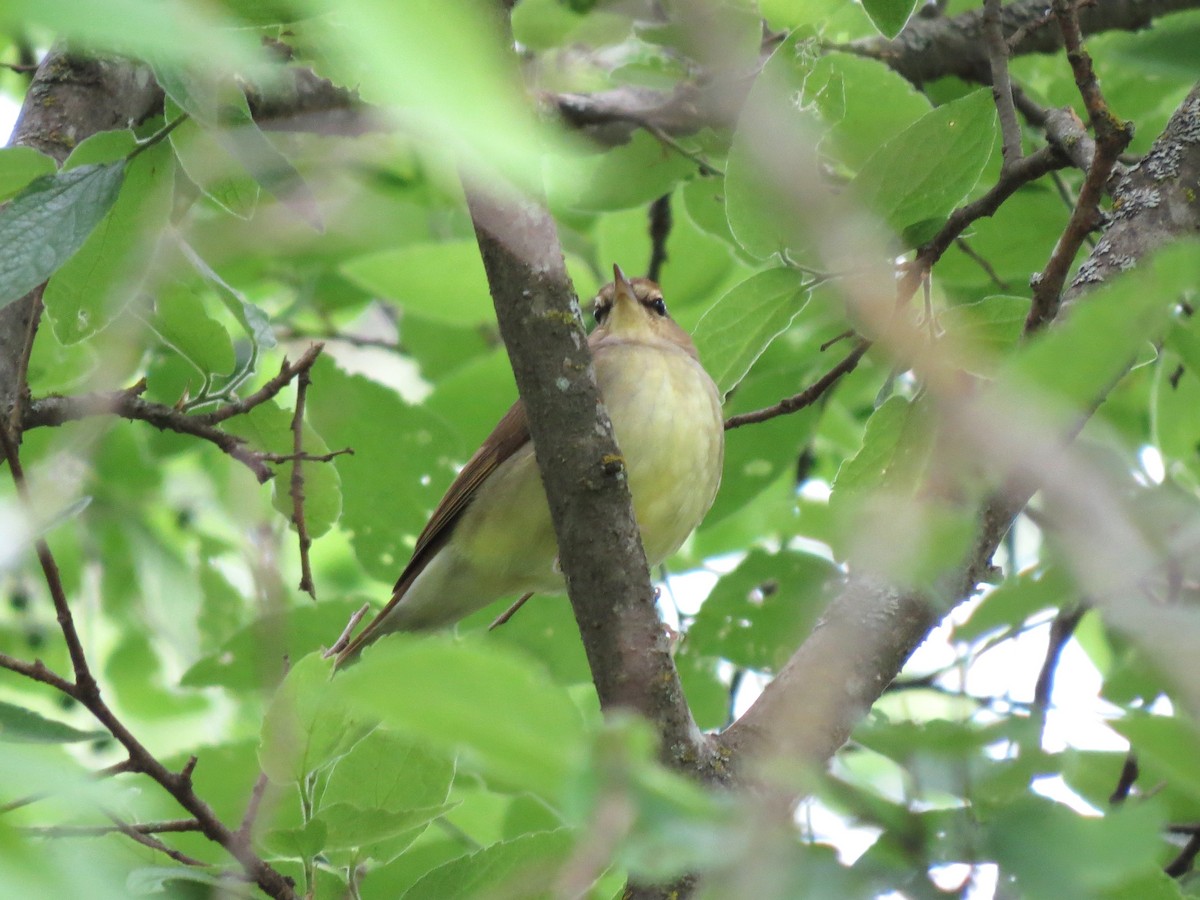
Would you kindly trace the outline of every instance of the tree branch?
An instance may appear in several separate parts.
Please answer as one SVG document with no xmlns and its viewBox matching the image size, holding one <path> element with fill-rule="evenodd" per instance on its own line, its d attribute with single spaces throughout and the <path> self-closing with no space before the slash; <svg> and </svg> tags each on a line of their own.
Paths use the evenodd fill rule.
<svg viewBox="0 0 1200 900">
<path fill-rule="evenodd" d="M 725 422 L 725 429 L 730 430 L 750 424 L 755 424 L 808 407 L 818 400 L 843 376 L 854 370 L 871 345 L 870 341 L 860 340 L 850 353 L 809 387 L 800 393 L 784 399 L 770 407 L 729 417 Z"/>
<path fill-rule="evenodd" d="M 991 558 L 1003 537 L 1036 488 L 1025 482 L 991 498 L 978 517 L 978 530 L 972 548 L 961 563 L 939 580 L 939 595 L 948 598 L 949 604 L 935 604 L 930 597 L 896 588 L 865 575 L 851 575 L 837 590 L 820 623 L 749 710 L 717 739 L 725 752 L 737 758 L 740 770 L 748 758 L 778 758 L 781 754 L 819 766 L 843 744 L 853 726 L 894 678 L 913 649 L 922 642 L 943 611 L 969 597 L 989 571 Z M 1182 140 L 1189 122 L 1194 134 L 1200 122 L 1200 85 L 1180 106 L 1160 141 L 1167 145 Z M 1130 266 L 1147 250 L 1196 230 L 1194 214 L 1170 219 L 1153 218 L 1160 228 L 1153 245 L 1131 245 Z M 941 234 L 919 253 L 931 262 L 958 233 L 951 226 L 972 204 L 952 216 Z M 1180 173 L 1196 171 L 1183 164 L 1172 171 L 1170 190 L 1182 193 L 1188 188 Z M 1130 226 L 1158 209 L 1142 205 L 1130 218 Z M 997 185 L 989 194 L 987 205 L 998 204 L 1006 190 Z M 1046 153 L 1046 148 L 1021 160 L 1020 168 Z M 1092 271 L 1102 250 L 1098 245 L 1091 255 Z M 900 290 L 916 279 L 911 270 Z M 1200 158 L 1200 149 L 1192 146 L 1188 151 Z M 1087 285 L 1104 280 L 1099 275 Z"/>
<path fill-rule="evenodd" d="M 248 467 L 261 484 L 275 475 L 268 464 L 295 460 L 324 461 L 347 450 L 319 456 L 280 454 L 257 450 L 247 446 L 245 439 L 217 428 L 218 424 L 248 412 L 274 397 L 295 378 L 309 372 L 323 348 L 323 344 L 313 344 L 294 364 L 284 359 L 279 373 L 248 397 L 228 403 L 209 413 L 189 414 L 171 406 L 141 399 L 146 386 L 144 381 L 122 391 L 93 393 L 71 397 L 52 396 L 32 401 L 26 407 L 21 422 L 22 430 L 42 426 L 57 426 L 68 422 L 96 416 L 114 415 L 127 419 L 147 422 L 160 430 L 168 430 L 206 440 Z"/>
<path fill-rule="evenodd" d="M 1200 144 L 1195 137 L 1200 131 L 1200 82 L 1196 83 L 1143 159 L 1121 179 L 1114 192 L 1112 222 L 1088 258 L 1080 266 L 1065 299 L 1069 302 L 1089 286 L 1100 283 L 1155 249 L 1183 235 L 1200 233 L 1200 204 L 1196 203 L 1195 185 L 1200 183 Z"/>
<path fill-rule="evenodd" d="M 984 84 L 990 83 L 990 66 L 984 34 L 984 9 L 974 9 L 951 18 L 925 18 L 914 16 L 902 32 L 892 40 L 880 37 L 867 38 L 839 48 L 882 61 L 917 86 L 949 75 Z M 1110 30 L 1138 30 L 1148 26 L 1158 17 L 1199 7 L 1198 0 L 1104 0 L 1104 2 L 1079 5 L 1080 30 L 1084 36 Z M 1001 26 L 1013 56 L 1035 53 L 1052 53 L 1062 48 L 1062 37 L 1045 0 L 1018 0 L 1000 9 Z"/>
<path fill-rule="evenodd" d="M 567 276 L 554 222 L 542 205 L 527 199 L 466 183 L 467 196 L 500 327 L 526 411 L 558 541 L 559 559 L 603 710 L 632 709 L 656 724 L 663 740 L 662 752 L 667 762 L 693 771 L 705 748 L 685 700 L 666 637 L 654 605 L 654 594 L 628 491 L 621 459 L 609 417 L 599 398 L 590 353 L 571 282 Z"/>
<path fill-rule="evenodd" d="M 147 774 L 177 800 L 196 820 L 205 836 L 226 849 L 241 864 L 247 875 L 268 894 L 281 900 L 294 900 L 295 895 L 290 882 L 243 843 L 236 839 L 236 834 L 221 822 L 210 807 L 193 790 L 191 774 L 196 762 L 194 756 L 180 773 L 171 772 L 141 743 L 108 706 L 91 671 L 76 628 L 56 562 L 45 539 L 37 538 L 34 543 L 74 670 L 74 681 L 70 682 L 50 672 L 39 661 L 31 665 L 6 657 L 0 658 L 3 667 L 54 687 L 78 702 L 93 715 L 124 748 L 128 755 L 130 770 Z M 33 508 L 15 441 L 6 428 L 0 428 L 0 443 L 21 503 L 28 511 Z M 145 843 L 151 839 L 142 834 L 138 839 Z M 155 847 L 171 854 L 170 848 Z"/>
<path fill-rule="evenodd" d="M 99 131 L 125 127 L 148 118 L 161 103 L 161 95 L 145 67 L 137 66 L 125 60 L 106 58 L 85 58 L 72 55 L 64 46 L 56 46 L 41 62 L 28 90 L 11 139 L 10 146 L 30 146 L 62 163 L 77 144 Z M 0 422 L 9 423 L 16 417 L 19 404 L 23 402 L 28 355 L 39 324 L 41 287 L 25 297 L 0 310 Z"/>
<path fill-rule="evenodd" d="M 1060 28 L 1078 89 L 1084 101 L 1096 137 L 1094 154 L 1067 225 L 1043 271 L 1034 277 L 1031 307 L 1025 325 L 1026 334 L 1032 333 L 1051 321 L 1057 313 L 1069 270 L 1086 237 L 1098 226 L 1100 219 L 1099 204 L 1118 157 L 1133 137 L 1133 123 L 1118 121 L 1109 110 L 1102 94 L 1089 56 L 1083 46 L 1077 8 L 1072 0 L 1054 0 L 1053 9 Z"/>
</svg>

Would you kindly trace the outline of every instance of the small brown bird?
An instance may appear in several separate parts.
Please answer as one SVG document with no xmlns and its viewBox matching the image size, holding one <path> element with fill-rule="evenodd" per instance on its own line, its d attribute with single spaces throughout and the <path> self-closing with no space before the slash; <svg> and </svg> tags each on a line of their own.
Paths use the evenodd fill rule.
<svg viewBox="0 0 1200 900">
<path fill-rule="evenodd" d="M 724 442 L 721 400 L 715 384 L 700 363 L 692 339 L 669 317 L 660 286 L 647 279 L 629 279 L 614 265 L 614 282 L 605 286 L 593 301 L 597 327 L 589 337 L 598 385 L 626 461 L 628 481 L 648 563 L 654 567 L 677 550 L 711 507 L 721 476 Z M 507 595 L 563 592 L 565 583 L 557 564 L 557 544 L 521 401 L 517 401 L 463 468 L 432 515 L 394 589 L 391 600 L 351 643 L 337 650 L 339 665 L 352 658 L 366 645 L 391 631 L 432 629 L 450 624 Z"/>
</svg>

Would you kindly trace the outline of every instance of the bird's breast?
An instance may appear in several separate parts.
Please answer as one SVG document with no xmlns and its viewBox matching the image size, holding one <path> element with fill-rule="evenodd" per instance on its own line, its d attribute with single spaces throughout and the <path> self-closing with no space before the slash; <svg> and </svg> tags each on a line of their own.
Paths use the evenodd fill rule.
<svg viewBox="0 0 1200 900">
<path fill-rule="evenodd" d="M 710 377 L 693 357 L 671 345 L 624 342 L 597 348 L 596 367 L 598 382 L 625 460 L 635 512 L 650 565 L 657 565 L 677 550 L 711 507 L 721 476 L 724 443 L 723 420 L 718 392 Z"/>
</svg>

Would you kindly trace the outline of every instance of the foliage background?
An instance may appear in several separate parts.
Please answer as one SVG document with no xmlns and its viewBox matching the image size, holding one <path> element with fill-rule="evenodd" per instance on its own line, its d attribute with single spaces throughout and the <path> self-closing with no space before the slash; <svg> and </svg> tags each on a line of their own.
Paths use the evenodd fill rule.
<svg viewBox="0 0 1200 900">
<path fill-rule="evenodd" d="M 929 291 L 893 314 L 892 265 L 935 240 L 951 214 L 1003 183 L 1001 131 L 985 70 L 910 82 L 880 58 L 878 32 L 897 33 L 912 4 L 816 0 L 630 5 L 523 0 L 511 11 L 521 76 L 484 4 L 266 2 L 74 4 L 17 0 L 0 13 L 0 89 L 34 109 L 53 103 L 54 73 L 20 69 L 66 38 L 83 54 L 129 53 L 168 95 L 143 122 L 77 141 L 68 130 L 40 136 L 66 166 L 27 146 L 0 150 L 0 290 L 10 303 L 49 277 L 18 418 L 28 503 L 7 483 L 0 508 L 0 649 L 7 659 L 73 670 L 33 541 L 45 537 L 106 706 L 234 832 L 245 821 L 243 851 L 217 845 L 147 773 L 120 771 L 129 750 L 73 698 L 8 667 L 0 678 L 0 882 L 12 896 L 255 895 L 248 852 L 317 897 L 596 896 L 698 873 L 706 897 L 1190 896 L 1200 809 L 1195 702 L 1200 338 L 1192 317 L 1196 248 L 1185 244 L 1078 302 L 1065 325 L 1026 335 L 1032 287 L 1063 237 L 1085 176 L 1060 153 L 936 259 Z M 613 262 L 640 273 L 665 249 L 659 276 L 673 314 L 693 335 L 734 416 L 762 409 L 817 382 L 866 337 L 875 342 L 815 404 L 729 433 L 724 482 L 711 515 L 665 571 L 664 613 L 681 634 L 673 657 L 698 727 L 727 727 L 801 645 L 850 570 L 919 596 L 947 618 L 941 659 L 899 676 L 827 768 L 775 765 L 750 793 L 705 787 L 659 764 L 652 727 L 618 715 L 602 718 L 569 604 L 542 597 L 493 634 L 484 631 L 505 603 L 462 622 L 455 637 L 392 638 L 332 682 L 320 656 L 361 604 L 382 602 L 436 499 L 515 395 L 459 175 L 545 191 L 580 298 L 592 296 Z M 1109 25 L 1086 41 L 1110 110 L 1137 126 L 1126 161 L 1147 153 L 1193 86 L 1200 13 L 1184 9 L 1136 32 Z M 1065 646 L 1095 666 L 1107 726 L 1131 748 L 1098 750 L 1043 739 L 1056 663 Z M 947 576 L 972 545 L 980 504 L 1015 477 L 1042 488 L 975 589 L 955 591 Z M 1048 142 L 1035 111 L 1083 103 L 1064 53 L 1014 55 L 1011 77 L 1023 93 L 1021 145 L 1031 157 Z M 347 454 L 300 465 L 315 597 L 301 591 L 291 460 L 300 373 L 304 374 L 303 451 Z M 1039 683 L 1032 698 L 1003 684 L 971 688 L 977 661 L 1034 631 L 1049 633 L 1046 654 L 1014 656 L 1012 683 Z M 207 425 L 241 445 L 177 428 L 271 384 L 286 356 L 295 362 L 271 398 Z M 975 6 L 954 1 L 914 22 L 960 22 Z M 772 796 L 808 796 L 794 824 Z M 1095 408 L 1067 453 L 1060 438 Z M 1102 224 L 1157 205 L 1143 197 Z M 139 827 L 176 853 L 132 840 Z"/>
</svg>

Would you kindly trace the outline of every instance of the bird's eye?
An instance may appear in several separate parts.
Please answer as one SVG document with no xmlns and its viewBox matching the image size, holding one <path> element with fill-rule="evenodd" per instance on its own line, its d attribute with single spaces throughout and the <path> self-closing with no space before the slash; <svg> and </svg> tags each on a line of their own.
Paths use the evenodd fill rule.
<svg viewBox="0 0 1200 900">
<path fill-rule="evenodd" d="M 608 304 L 603 305 L 598 303 L 594 306 L 593 313 L 594 318 L 597 324 L 602 324 L 607 317 L 612 306 Z"/>
<path fill-rule="evenodd" d="M 667 315 L 667 310 L 665 302 L 660 296 L 650 301 L 648 305 L 654 310 L 657 315 L 664 317 Z"/>
</svg>

